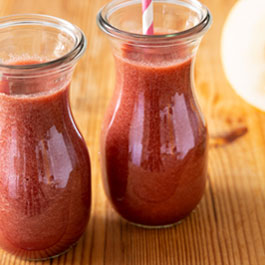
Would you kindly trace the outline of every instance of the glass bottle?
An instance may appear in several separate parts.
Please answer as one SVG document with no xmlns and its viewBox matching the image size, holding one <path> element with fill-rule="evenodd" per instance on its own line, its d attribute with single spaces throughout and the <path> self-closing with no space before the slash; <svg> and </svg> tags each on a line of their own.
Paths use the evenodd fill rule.
<svg viewBox="0 0 265 265">
<path fill-rule="evenodd" d="M 16 15 L 0 18 L 0 56 L 1 60 L 0 69 L 0 212 L 0 247 L 13 254 L 26 259 L 46 259 L 63 253 L 76 242 L 84 232 L 89 218 L 91 201 L 90 166 L 89 155 L 84 140 L 77 128 L 72 115 L 69 102 L 69 91 L 72 74 L 78 60 L 85 50 L 86 42 L 84 35 L 79 28 L 66 21 L 49 16 L 33 15 Z"/>
<path fill-rule="evenodd" d="M 141 35 L 142 22 L 141 1 L 135 0 L 115 0 L 105 6 L 98 14 L 97 21 L 99 26 L 108 36 L 111 42 L 116 65 L 116 83 L 115 90 L 104 120 L 101 136 L 101 159 L 104 185 L 106 193 L 113 206 L 120 215 L 130 222 L 144 226 L 158 227 L 171 225 L 178 222 L 192 211 L 199 202 L 204 192 L 207 173 L 207 127 L 197 104 L 194 92 L 194 83 L 193 76 L 195 55 L 201 39 L 211 24 L 211 16 L 207 8 L 195 0 L 154 0 L 154 27 L 155 35 Z"/>
</svg>

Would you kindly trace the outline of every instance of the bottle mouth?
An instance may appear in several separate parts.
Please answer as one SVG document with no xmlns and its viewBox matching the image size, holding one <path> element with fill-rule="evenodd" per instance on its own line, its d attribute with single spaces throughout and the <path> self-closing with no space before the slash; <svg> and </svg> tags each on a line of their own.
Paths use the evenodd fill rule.
<svg viewBox="0 0 265 265">
<path fill-rule="evenodd" d="M 134 19 L 137 26 L 141 25 L 141 0 L 114 0 L 103 7 L 99 12 L 97 16 L 97 23 L 101 30 L 112 37 L 124 40 L 132 41 L 136 41 L 140 44 L 149 42 L 153 44 L 158 43 L 160 44 L 181 41 L 186 41 L 198 38 L 204 35 L 212 23 L 212 17 L 208 8 L 196 0 L 153 0 L 154 10 L 154 27 L 157 32 L 153 35 L 145 35 L 139 32 L 134 31 L 125 26 L 126 22 L 122 23 L 130 16 L 130 9 L 138 9 L 138 14 L 134 15 L 131 21 L 127 21 L 127 25 L 133 25 Z M 186 19 L 187 26 L 176 30 L 174 26 L 170 29 L 170 24 L 178 24 L 178 16 L 182 24 Z M 167 28 L 167 32 L 163 31 Z M 126 12 L 128 13 L 126 18 Z"/>
<path fill-rule="evenodd" d="M 0 43 L 1 47 L 0 54 L 0 69 L 10 70 L 15 69 L 20 70 L 24 69 L 31 70 L 39 70 L 54 67 L 62 69 L 74 64 L 84 52 L 86 48 L 86 39 L 84 33 L 76 26 L 65 20 L 47 15 L 33 14 L 21 14 L 17 15 L 12 15 L 0 18 Z M 25 61 L 28 63 L 20 63 L 16 64 L 16 61 Z"/>
</svg>

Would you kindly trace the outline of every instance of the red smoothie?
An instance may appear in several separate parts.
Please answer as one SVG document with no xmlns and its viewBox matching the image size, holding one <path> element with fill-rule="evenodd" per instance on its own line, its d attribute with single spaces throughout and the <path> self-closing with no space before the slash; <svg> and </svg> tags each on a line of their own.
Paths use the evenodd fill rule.
<svg viewBox="0 0 265 265">
<path fill-rule="evenodd" d="M 45 77 L 39 76 L 28 78 L 12 78 L 12 83 L 9 77 L 2 77 L 0 84 L 0 213 L 0 247 L 23 258 L 34 259 L 40 259 L 50 257 L 62 253 L 75 243 L 84 232 L 89 218 L 91 199 L 90 174 L 90 165 L 88 152 L 85 143 L 74 122 L 69 105 L 69 85 L 70 79 L 67 74 L 51 73 Z M 18 64 L 31 64 L 34 62 L 21 62 Z"/>
<path fill-rule="evenodd" d="M 199 202 L 204 192 L 207 172 L 207 130 L 198 108 L 192 91 L 193 87 L 192 73 L 193 59 L 185 55 L 189 53 L 185 46 L 179 47 L 170 51 L 132 47 L 122 48 L 122 53 L 115 53 L 116 69 L 116 86 L 113 97 L 107 112 L 103 126 L 101 142 L 103 177 L 106 193 L 112 204 L 119 214 L 130 222 L 150 226 L 160 226 L 172 224 L 177 222 L 191 212 Z"/>
</svg>

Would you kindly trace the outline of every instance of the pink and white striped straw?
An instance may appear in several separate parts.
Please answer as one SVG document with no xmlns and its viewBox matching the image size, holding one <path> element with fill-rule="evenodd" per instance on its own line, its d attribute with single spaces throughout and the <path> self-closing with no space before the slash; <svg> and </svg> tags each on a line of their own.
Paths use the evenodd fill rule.
<svg viewBox="0 0 265 265">
<path fill-rule="evenodd" d="M 142 0 L 142 22 L 143 34 L 147 35 L 151 35 L 154 34 L 153 17 L 153 4 L 152 0 Z"/>
</svg>

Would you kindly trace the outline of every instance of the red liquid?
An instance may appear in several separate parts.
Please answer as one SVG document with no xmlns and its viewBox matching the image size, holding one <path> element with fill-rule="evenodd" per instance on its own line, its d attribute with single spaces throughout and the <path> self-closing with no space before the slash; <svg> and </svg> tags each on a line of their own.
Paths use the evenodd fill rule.
<svg viewBox="0 0 265 265">
<path fill-rule="evenodd" d="M 207 129 L 195 102 L 192 91 L 191 70 L 192 65 L 191 60 L 187 58 L 180 61 L 173 60 L 180 54 L 165 54 L 144 52 L 142 47 L 136 51 L 125 48 L 121 57 L 115 56 L 117 71 L 115 92 L 106 116 L 103 128 L 101 141 L 103 176 L 106 193 L 114 207 L 123 218 L 138 224 L 154 226 L 166 225 L 176 223 L 194 209 L 202 197 L 205 187 L 207 168 Z"/>
<path fill-rule="evenodd" d="M 69 81 L 58 89 L 54 89 L 55 84 L 54 77 L 39 77 L 32 81 L 26 79 L 11 83 L 5 79 L 0 85 L 0 126 L 0 247 L 23 258 L 38 259 L 50 257 L 62 253 L 78 240 L 83 233 L 89 218 L 91 199 L 90 174 L 90 167 L 89 156 L 84 141 L 74 123 L 69 106 Z M 39 92 L 33 95 L 33 91 Z"/>
</svg>

